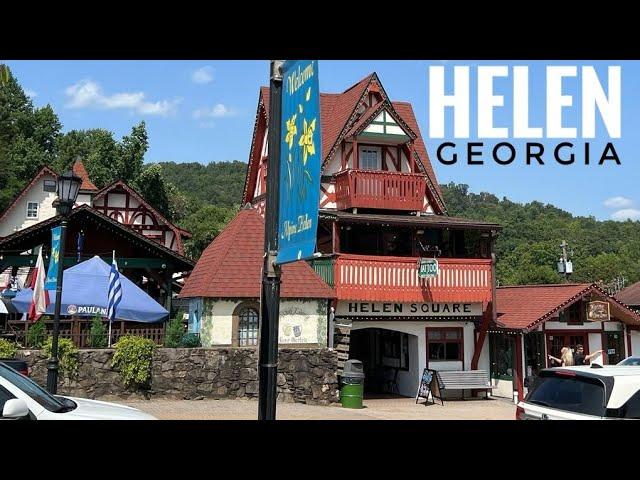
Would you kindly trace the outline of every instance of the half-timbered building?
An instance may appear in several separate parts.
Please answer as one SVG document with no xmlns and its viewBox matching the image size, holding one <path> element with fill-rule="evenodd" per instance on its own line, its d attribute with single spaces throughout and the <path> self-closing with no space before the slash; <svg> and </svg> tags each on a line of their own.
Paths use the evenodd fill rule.
<svg viewBox="0 0 640 480">
<path fill-rule="evenodd" d="M 337 299 L 334 303 L 335 342 L 342 358 L 356 358 L 364 362 L 368 390 L 389 389 L 407 395 L 414 395 L 422 368 L 463 370 L 489 368 L 487 354 L 484 366 L 480 364 L 481 353 L 487 350 L 485 338 L 494 309 L 495 287 L 492 247 L 500 226 L 449 216 L 411 104 L 390 99 L 375 72 L 341 93 L 321 93 L 321 174 L 320 217 L 317 236 L 317 250 L 323 256 L 310 262 L 318 274 L 335 289 Z M 269 90 L 264 86 L 260 91 L 243 199 L 264 214 L 268 170 L 270 161 L 268 144 Z M 420 265 L 430 265 L 430 277 L 420 272 Z"/>
</svg>

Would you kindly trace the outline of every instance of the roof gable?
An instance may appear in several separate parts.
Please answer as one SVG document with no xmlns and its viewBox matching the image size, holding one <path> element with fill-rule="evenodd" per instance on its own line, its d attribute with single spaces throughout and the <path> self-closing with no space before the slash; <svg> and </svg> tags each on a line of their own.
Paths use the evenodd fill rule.
<svg viewBox="0 0 640 480">
<path fill-rule="evenodd" d="M 320 111 L 322 131 L 321 150 L 323 170 L 341 142 L 362 127 L 367 125 L 367 121 L 373 120 L 372 115 L 378 114 L 384 109 L 389 112 L 395 122 L 414 140 L 416 165 L 427 177 L 429 198 L 441 213 L 446 211 L 442 195 L 411 105 L 406 102 L 391 102 L 388 97 L 375 71 L 341 93 L 320 93 Z M 260 161 L 257 142 L 261 142 L 268 123 L 269 107 L 269 88 L 263 86 L 260 90 L 246 179 L 243 199 L 244 203 L 249 202 L 254 191 Z M 373 109 L 362 107 L 370 92 L 380 99 Z"/>
<path fill-rule="evenodd" d="M 606 298 L 623 316 L 622 321 L 636 325 L 640 325 L 640 315 L 633 311 L 600 288 L 595 284 L 554 284 L 552 285 L 536 285 L 501 287 L 496 289 L 497 322 L 498 327 L 521 329 L 526 331 L 530 330 L 539 324 L 550 319 L 552 315 L 576 302 L 589 293 L 593 292 L 602 297 Z"/>
<path fill-rule="evenodd" d="M 38 182 L 43 176 L 48 175 L 52 176 L 57 179 L 58 174 L 48 167 L 44 165 L 38 172 L 28 184 L 23 187 L 23 188 L 15 198 L 0 216 L 0 221 L 2 221 L 6 218 L 8 214 L 15 206 Z"/>
<path fill-rule="evenodd" d="M 618 293 L 614 296 L 617 300 L 625 304 L 635 306 L 640 306 L 640 282 L 636 282 Z"/>
<path fill-rule="evenodd" d="M 264 220 L 252 207 L 240 211 L 235 217 L 204 251 L 180 293 L 180 297 L 249 298 L 259 298 L 260 294 L 263 259 Z M 334 292 L 314 271 L 305 261 L 300 261 L 282 266 L 281 298 L 335 298 Z"/>
</svg>

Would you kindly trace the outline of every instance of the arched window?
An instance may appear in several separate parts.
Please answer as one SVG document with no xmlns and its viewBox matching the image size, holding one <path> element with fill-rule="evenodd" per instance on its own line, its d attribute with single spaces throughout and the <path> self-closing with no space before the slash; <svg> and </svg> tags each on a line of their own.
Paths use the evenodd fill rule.
<svg viewBox="0 0 640 480">
<path fill-rule="evenodd" d="M 259 316 L 258 312 L 255 308 L 245 307 L 238 312 L 238 346 L 255 346 L 258 342 L 258 334 Z"/>
</svg>

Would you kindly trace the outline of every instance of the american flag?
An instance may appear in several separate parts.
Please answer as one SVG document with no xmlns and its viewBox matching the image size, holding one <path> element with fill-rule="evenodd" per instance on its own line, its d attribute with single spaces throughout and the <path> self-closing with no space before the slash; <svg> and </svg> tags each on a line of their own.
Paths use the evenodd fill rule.
<svg viewBox="0 0 640 480">
<path fill-rule="evenodd" d="M 110 321 L 110 322 L 115 319 L 117 309 L 122 297 L 122 291 L 118 269 L 116 260 L 114 255 L 109 278 L 108 305 L 108 311 L 107 315 Z"/>
</svg>

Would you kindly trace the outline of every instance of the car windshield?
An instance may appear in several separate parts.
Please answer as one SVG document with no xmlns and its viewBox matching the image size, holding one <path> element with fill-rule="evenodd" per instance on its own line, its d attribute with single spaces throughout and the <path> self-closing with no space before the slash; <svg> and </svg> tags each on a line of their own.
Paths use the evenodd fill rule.
<svg viewBox="0 0 640 480">
<path fill-rule="evenodd" d="M 597 379 L 585 377 L 553 375 L 555 376 L 539 376 L 532 390 L 525 398 L 525 402 L 580 414 L 599 416 L 605 416 L 605 385 Z"/>
<path fill-rule="evenodd" d="M 43 407 L 52 412 L 61 412 L 66 411 L 70 408 L 64 404 L 41 387 L 36 383 L 27 377 L 6 366 L 0 364 L 0 376 L 14 385 Z"/>
<path fill-rule="evenodd" d="M 628 357 L 617 364 L 617 365 L 626 366 L 640 366 L 640 357 Z"/>
</svg>

